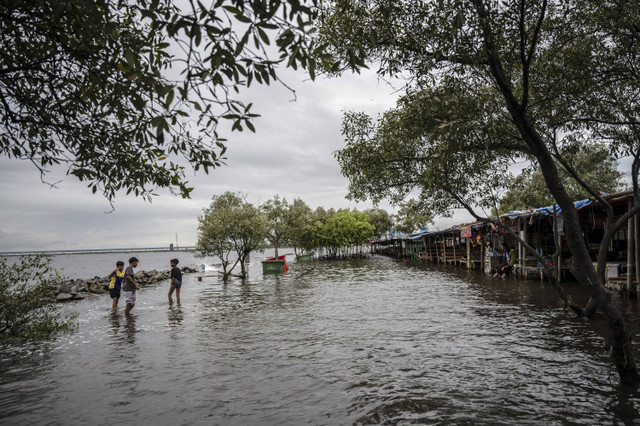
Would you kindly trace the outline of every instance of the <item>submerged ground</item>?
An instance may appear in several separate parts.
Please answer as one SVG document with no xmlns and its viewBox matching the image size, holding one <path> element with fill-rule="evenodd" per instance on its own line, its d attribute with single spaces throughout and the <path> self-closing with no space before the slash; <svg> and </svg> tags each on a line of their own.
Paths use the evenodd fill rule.
<svg viewBox="0 0 640 426">
<path fill-rule="evenodd" d="M 126 423 L 247 425 L 252 424 L 451 423 L 500 424 L 526 423 L 559 424 L 574 422 L 584 424 L 633 423 L 640 420 L 640 396 L 617 388 L 617 378 L 604 355 L 601 320 L 584 321 L 564 312 L 550 286 L 533 281 L 495 280 L 478 272 L 420 264 L 380 257 L 354 261 L 294 263 L 286 276 L 263 276 L 255 255 L 247 283 L 235 279 L 226 284 L 211 276 L 198 283 L 194 275 L 185 276 L 181 306 L 166 301 L 167 284 L 142 289 L 130 320 L 121 311 L 112 315 L 106 295 L 65 306 L 80 313 L 79 332 L 41 343 L 0 345 L 0 422 L 6 424 L 97 424 Z M 637 337 L 638 301 L 619 301 Z M 586 301 L 577 284 L 566 288 L 576 301 Z M 148 254 L 147 265 L 165 262 L 153 257 L 168 254 Z"/>
</svg>

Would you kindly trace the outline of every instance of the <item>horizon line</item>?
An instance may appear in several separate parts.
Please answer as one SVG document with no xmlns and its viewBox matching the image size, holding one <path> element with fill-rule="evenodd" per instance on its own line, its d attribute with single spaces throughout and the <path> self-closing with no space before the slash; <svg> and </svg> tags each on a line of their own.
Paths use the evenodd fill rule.
<svg viewBox="0 0 640 426">
<path fill-rule="evenodd" d="M 72 254 L 95 253 L 106 253 L 129 252 L 135 252 L 142 251 L 147 252 L 158 251 L 164 251 L 168 252 L 175 251 L 185 251 L 194 249 L 197 246 L 186 246 L 174 247 L 172 251 L 169 246 L 164 246 L 162 247 L 150 247 L 128 248 L 106 248 L 84 249 L 37 250 L 10 251 L 0 252 L 0 256 L 13 256 L 35 254 L 53 255 L 58 254 Z"/>
</svg>

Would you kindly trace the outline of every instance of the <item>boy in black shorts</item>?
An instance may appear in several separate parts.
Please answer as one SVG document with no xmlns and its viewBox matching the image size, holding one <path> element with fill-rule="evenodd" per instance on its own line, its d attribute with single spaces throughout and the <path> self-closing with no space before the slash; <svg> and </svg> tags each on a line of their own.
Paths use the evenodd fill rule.
<svg viewBox="0 0 640 426">
<path fill-rule="evenodd" d="M 172 296 L 175 289 L 176 295 L 177 303 L 180 303 L 180 292 L 182 281 L 182 274 L 181 270 L 177 266 L 180 260 L 176 259 L 171 259 L 170 264 L 172 268 L 171 271 L 171 284 L 170 289 L 168 295 L 169 304 L 173 303 Z"/>
<path fill-rule="evenodd" d="M 125 274 L 124 269 L 124 261 L 116 261 L 116 269 L 107 277 L 111 280 L 109 286 L 109 294 L 112 301 L 112 308 L 113 310 L 117 309 L 117 305 L 120 297 L 121 287 L 123 283 Z"/>
</svg>

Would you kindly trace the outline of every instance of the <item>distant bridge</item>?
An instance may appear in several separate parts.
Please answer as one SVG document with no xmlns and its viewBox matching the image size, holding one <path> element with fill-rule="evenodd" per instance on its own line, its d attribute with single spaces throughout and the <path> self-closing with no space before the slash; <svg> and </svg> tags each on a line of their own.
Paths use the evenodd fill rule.
<svg viewBox="0 0 640 426">
<path fill-rule="evenodd" d="M 46 250 L 24 251 L 0 252 L 0 256 L 10 256 L 33 255 L 39 254 L 48 255 L 77 254 L 113 253 L 123 253 L 156 252 L 189 251 L 195 249 L 195 246 L 186 246 L 182 247 L 174 248 L 166 247 L 154 247 L 132 248 L 119 248 L 97 249 L 81 249 L 59 250 Z"/>
</svg>

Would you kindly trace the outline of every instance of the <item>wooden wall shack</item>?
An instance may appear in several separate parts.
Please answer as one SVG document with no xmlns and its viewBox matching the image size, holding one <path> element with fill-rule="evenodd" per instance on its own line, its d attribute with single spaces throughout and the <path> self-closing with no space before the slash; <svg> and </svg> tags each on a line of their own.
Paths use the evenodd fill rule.
<svg viewBox="0 0 640 426">
<path fill-rule="evenodd" d="M 490 223 L 481 221 L 455 226 L 445 230 L 418 233 L 409 235 L 395 236 L 390 239 L 371 242 L 372 252 L 397 257 L 406 257 L 414 260 L 461 266 L 471 269 L 489 270 L 495 260 L 489 253 L 515 246 L 517 253 L 517 262 L 512 275 L 522 279 L 544 279 L 542 265 L 531 253 L 505 230 Z M 603 206 L 593 199 L 576 201 L 583 234 L 594 264 L 601 250 L 607 250 L 607 264 L 606 277 L 610 288 L 634 292 L 640 280 L 640 250 L 640 219 L 637 215 L 628 221 L 627 225 L 618 230 L 609 245 L 601 247 L 606 221 L 606 214 Z M 572 257 L 564 238 L 562 214 L 557 208 L 550 206 L 523 211 L 511 212 L 500 216 L 499 220 L 539 253 L 545 261 L 554 266 L 562 279 L 571 279 Z M 630 192 L 605 195 L 613 207 L 617 219 L 629 209 L 632 196 Z M 553 256 L 558 246 L 560 255 L 555 265 Z"/>
</svg>

